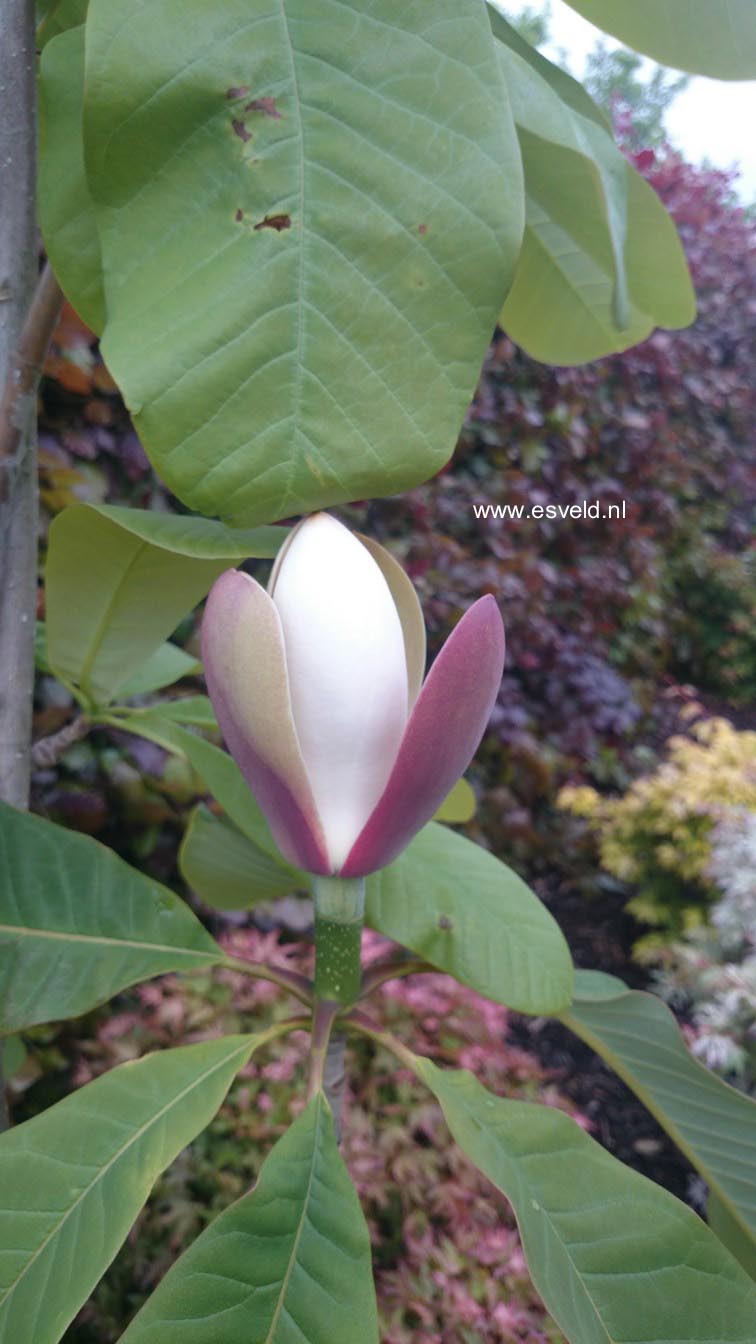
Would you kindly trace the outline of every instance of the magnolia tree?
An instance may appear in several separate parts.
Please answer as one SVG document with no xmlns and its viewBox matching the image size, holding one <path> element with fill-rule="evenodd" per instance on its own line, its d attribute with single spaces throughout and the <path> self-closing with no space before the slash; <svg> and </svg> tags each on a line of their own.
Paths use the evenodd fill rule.
<svg viewBox="0 0 756 1344">
<path fill-rule="evenodd" d="M 505 638 L 494 594 L 474 601 L 425 676 L 425 632 L 416 594 L 397 561 L 368 537 L 356 537 L 323 508 L 419 484 L 448 460 L 496 321 L 537 359 L 564 364 L 588 361 L 693 320 L 693 299 L 678 236 L 655 194 L 617 150 L 605 118 L 578 84 L 536 52 L 481 0 L 42 0 L 4 0 L 2 79 L 5 192 L 0 242 L 5 389 L 0 437 L 4 574 L 0 604 L 3 686 L 0 744 L 0 1028 L 6 1042 L 36 1025 L 78 1016 L 151 975 L 223 966 L 276 983 L 301 1010 L 256 1032 L 173 1048 L 118 1067 L 0 1138 L 0 1342 L 47 1344 L 58 1341 L 123 1242 L 157 1176 L 214 1116 L 238 1068 L 294 1030 L 312 1034 L 306 1106 L 266 1159 L 255 1188 L 219 1216 L 176 1263 L 123 1334 L 128 1344 L 376 1344 L 379 1334 L 366 1225 L 338 1148 L 345 1037 L 357 1032 L 393 1054 L 433 1092 L 460 1147 L 513 1204 L 534 1284 L 571 1344 L 752 1344 L 756 1336 L 756 1130 L 754 1106 L 692 1059 L 665 1005 L 596 970 L 575 972 L 559 929 L 532 891 L 498 859 L 437 819 L 461 820 L 467 800 L 460 779 L 482 735 L 501 680 Z M 33 625 L 36 594 L 32 416 L 35 387 L 62 293 L 95 332 L 155 468 L 188 511 L 179 515 L 82 504 L 65 509 L 51 525 L 37 658 L 74 696 L 78 714 L 55 738 L 34 744 L 34 760 L 51 762 L 89 728 L 110 724 L 187 758 L 219 806 L 194 812 L 180 855 L 185 879 L 212 907 L 236 910 L 293 890 L 314 896 L 315 978 L 227 957 L 184 902 L 95 842 L 25 812 Z M 469 1072 L 440 1069 L 391 1036 L 371 1014 L 369 996 L 383 981 L 433 967 L 518 1012 L 557 1016 L 603 1055 L 660 1119 L 709 1186 L 708 1221 L 612 1158 L 561 1111 L 491 1095 Z M 743 0 L 571 0 L 572 7 L 641 52 L 687 71 L 734 79 L 756 75 L 756 3 Z M 204 597 L 203 660 L 209 696 L 182 695 L 178 683 L 200 665 L 168 637 Z M 47 262 L 35 286 L 35 50 L 39 51 L 40 149 L 36 188 Z M 363 920 L 397 944 L 397 954 L 361 970 Z M 236 565 L 277 556 L 267 590 Z M 294 530 L 271 524 L 305 514 Z"/>
</svg>

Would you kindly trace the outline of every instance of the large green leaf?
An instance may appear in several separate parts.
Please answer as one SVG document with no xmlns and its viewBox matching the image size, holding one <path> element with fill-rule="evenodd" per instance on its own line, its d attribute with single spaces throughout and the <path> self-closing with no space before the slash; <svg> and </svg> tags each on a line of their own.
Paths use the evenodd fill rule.
<svg viewBox="0 0 756 1344">
<path fill-rule="evenodd" d="M 576 973 L 575 998 L 569 1009 L 560 1015 L 562 1020 L 604 1058 L 630 1086 L 695 1165 L 756 1253 L 756 1103 L 719 1079 L 689 1053 L 672 1013 L 657 996 L 628 990 L 622 982 L 584 971 Z"/>
<path fill-rule="evenodd" d="M 193 813 L 183 839 L 179 856 L 180 871 L 188 885 L 208 905 L 217 910 L 245 910 L 259 902 L 273 899 L 295 890 L 308 889 L 309 879 L 278 859 L 273 858 L 246 836 L 231 822 L 215 816 L 201 804 Z"/>
<path fill-rule="evenodd" d="M 106 704 L 168 636 L 183 616 L 205 596 L 215 578 L 231 564 L 249 556 L 271 557 L 285 538 L 284 529 L 267 527 L 237 531 L 213 520 L 84 503 L 67 508 L 52 522 L 46 572 L 47 655 L 56 675 L 78 690 L 87 704 Z"/>
<path fill-rule="evenodd" d="M 620 153 L 605 123 L 586 93 L 569 77 L 532 50 L 504 19 L 490 12 L 502 70 L 508 86 L 523 159 L 526 191 L 526 229 L 513 285 L 502 312 L 502 327 L 533 356 L 553 364 L 575 364 L 625 349 L 647 337 L 656 325 L 673 328 L 687 325 L 695 316 L 695 301 L 682 248 L 672 222 L 654 192 Z"/>
<path fill-rule="evenodd" d="M 665 65 L 714 78 L 740 80 L 756 78 L 756 3 L 752 0 L 662 0 L 578 0 L 566 0 L 571 7 L 591 22 L 627 45 Z"/>
<path fill-rule="evenodd" d="M 168 485 L 192 508 L 245 523 L 288 516 L 340 501 L 395 492 L 427 478 L 449 458 L 512 274 L 522 234 L 522 181 L 520 157 L 484 5 L 478 0 L 230 0 L 218 6 L 202 0 L 91 0 L 87 28 L 85 147 L 89 183 L 97 209 L 106 275 L 105 358 L 126 397 L 149 455 Z"/>
<path fill-rule="evenodd" d="M 122 1344 L 305 1344 L 378 1344 L 378 1327 L 368 1231 L 355 1192 L 336 1144 L 330 1110 L 319 1093 L 276 1145 L 264 1164 L 254 1190 L 218 1216 L 169 1272 L 122 1337 Z"/>
<path fill-rule="evenodd" d="M 129 985 L 165 972 L 212 965 L 224 955 L 183 901 L 161 885 L 137 872 L 99 842 L 0 803 L 0 1033 L 5 1034 L 39 1023 L 80 1015 Z"/>
<path fill-rule="evenodd" d="M 47 253 L 64 293 L 81 318 L 98 334 L 102 331 L 105 321 L 101 252 L 94 209 L 85 176 L 82 133 L 84 62 L 84 29 L 83 25 L 62 32 L 45 46 L 40 63 L 40 156 L 38 186 L 40 222 Z"/>
<path fill-rule="evenodd" d="M 412 1066 L 437 1096 L 454 1137 L 468 1157 L 509 1198 L 516 1215 L 531 1276 L 549 1311 L 573 1344 L 753 1344 L 756 1315 L 756 1286 L 693 1211 L 660 1187 L 616 1161 L 569 1117 L 554 1108 L 496 1098 L 465 1071 L 441 1071 L 429 1061 L 416 1058 Z"/>
<path fill-rule="evenodd" d="M 425 827 L 396 862 L 367 879 L 366 920 L 371 926 L 490 999 L 526 1013 L 553 1013 L 570 1002 L 573 972 L 569 951 L 559 928 L 539 899 L 513 871 L 479 846 L 436 822 Z"/>
<path fill-rule="evenodd" d="M 211 1120 L 222 1101 L 236 1071 L 246 1062 L 260 1038 L 239 1035 L 168 1050 L 122 1065 L 65 1098 L 49 1110 L 0 1136 L 0 1344 L 55 1344 L 118 1251 L 158 1175 Z"/>
</svg>

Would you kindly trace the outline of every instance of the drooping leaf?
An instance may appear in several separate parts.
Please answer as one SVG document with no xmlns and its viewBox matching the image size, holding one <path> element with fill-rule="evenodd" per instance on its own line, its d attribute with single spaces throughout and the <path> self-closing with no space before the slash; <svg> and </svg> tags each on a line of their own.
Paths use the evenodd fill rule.
<svg viewBox="0 0 756 1344">
<path fill-rule="evenodd" d="M 82 23 L 62 32 L 45 45 L 40 64 L 40 157 L 38 183 L 40 223 L 48 257 L 67 299 L 86 324 L 99 334 L 106 323 L 100 245 L 95 214 L 84 170 L 82 123 L 84 69 L 84 28 Z"/>
<path fill-rule="evenodd" d="M 317 1094 L 265 1160 L 255 1189 L 218 1216 L 168 1273 L 122 1337 L 122 1344 L 317 1344 L 378 1344 L 378 1327 L 368 1231 L 355 1192 L 336 1144 L 330 1111 L 322 1094 Z"/>
<path fill-rule="evenodd" d="M 132 984 L 164 972 L 210 966 L 224 955 L 184 902 L 162 886 L 136 871 L 99 842 L 0 803 L 0 1033 L 6 1034 L 40 1023 L 80 1015 Z"/>
<path fill-rule="evenodd" d="M 621 981 L 587 971 L 577 972 L 574 1001 L 560 1019 L 599 1053 L 634 1091 L 698 1169 L 756 1254 L 756 1102 L 717 1078 L 688 1052 L 672 1012 L 655 995 L 628 990 Z"/>
<path fill-rule="evenodd" d="M 450 824 L 463 824 L 469 821 L 474 817 L 476 809 L 476 800 L 474 792 L 468 782 L 464 779 L 460 779 L 436 813 L 434 820 Z"/>
<path fill-rule="evenodd" d="M 563 98 L 532 60 L 533 49 L 501 16 L 491 24 L 498 38 L 497 51 L 508 90 L 524 162 L 527 193 L 554 219 L 570 219 L 578 244 L 591 255 L 601 255 L 613 276 L 612 322 L 619 332 L 629 325 L 628 280 L 624 256 L 628 225 L 626 161 L 615 144 L 610 130 Z"/>
<path fill-rule="evenodd" d="M 621 154 L 606 123 L 583 89 L 531 48 L 501 16 L 490 14 L 503 74 L 508 86 L 523 159 L 526 195 L 526 230 L 512 288 L 502 311 L 501 324 L 511 337 L 538 360 L 563 365 L 577 364 L 625 349 L 642 340 L 657 326 L 675 328 L 689 324 L 695 315 L 695 301 L 685 259 L 673 222 L 650 187 Z"/>
<path fill-rule="evenodd" d="M 433 474 L 450 455 L 511 277 L 522 234 L 521 161 L 484 6 L 477 0 L 434 0 L 434 4 L 407 4 L 402 0 L 229 0 L 217 7 L 200 0 L 169 0 L 147 8 L 138 0 L 91 0 L 87 26 L 85 153 L 105 261 L 108 319 L 102 348 L 156 468 L 179 497 L 196 510 L 246 523 L 284 517 L 348 499 L 396 492 Z"/>
<path fill-rule="evenodd" d="M 237 1070 L 246 1062 L 260 1038 L 238 1035 L 167 1050 L 122 1065 L 80 1089 L 45 1112 L 0 1136 L 0 1344 L 56 1344 L 123 1242 L 156 1178 L 213 1118 Z"/>
<path fill-rule="evenodd" d="M 308 879 L 280 859 L 276 860 L 260 848 L 231 822 L 215 816 L 201 804 L 193 813 L 183 839 L 179 855 L 180 872 L 189 886 L 208 906 L 221 911 L 248 909 L 259 902 L 270 900 L 296 890 L 308 889 Z"/>
<path fill-rule="evenodd" d="M 514 1208 L 531 1277 L 551 1314 L 573 1344 L 752 1344 L 756 1307 L 756 1287 L 696 1213 L 660 1187 L 618 1162 L 569 1117 L 555 1108 L 496 1098 L 466 1071 L 441 1071 L 428 1060 L 415 1058 L 415 1070 L 437 1096 L 454 1137 L 468 1157 L 505 1194 Z"/>
<path fill-rule="evenodd" d="M 613 130 L 611 119 L 595 101 L 580 82 L 559 66 L 549 60 L 519 33 L 490 0 L 486 0 L 488 16 L 495 37 L 505 43 L 528 63 L 531 67 L 554 91 L 566 106 L 612 134 Z"/>
<path fill-rule="evenodd" d="M 57 675 L 80 692 L 86 703 L 105 705 L 163 642 L 185 614 L 205 596 L 215 578 L 233 563 L 250 556 L 272 557 L 285 537 L 284 529 L 268 527 L 236 531 L 220 523 L 204 519 L 100 505 L 81 504 L 66 508 L 51 524 L 46 573 L 48 659 Z"/>
<path fill-rule="evenodd" d="M 756 78 L 756 6 L 752 0 L 665 0 L 662 6 L 655 0 L 567 0 L 568 4 L 585 18 L 623 43 L 665 65 L 717 79 L 743 80 Z"/>
<path fill-rule="evenodd" d="M 433 822 L 424 828 L 395 863 L 367 878 L 366 919 L 371 926 L 490 999 L 528 1014 L 553 1013 L 570 1001 L 572 989 L 572 961 L 560 929 L 538 898 L 510 868 L 463 836 Z"/>
<path fill-rule="evenodd" d="M 201 663 L 175 644 L 166 642 L 157 648 L 128 680 L 119 686 L 118 691 L 119 697 L 126 699 L 136 696 L 148 694 L 173 684 L 184 677 L 194 675 L 201 671 Z"/>
</svg>

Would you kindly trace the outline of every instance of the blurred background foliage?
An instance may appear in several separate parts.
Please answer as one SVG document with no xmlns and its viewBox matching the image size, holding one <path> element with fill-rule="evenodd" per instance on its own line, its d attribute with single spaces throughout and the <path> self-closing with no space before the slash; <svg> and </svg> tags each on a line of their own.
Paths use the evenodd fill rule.
<svg viewBox="0 0 756 1344">
<path fill-rule="evenodd" d="M 700 302 L 696 325 L 675 335 L 659 333 L 629 353 L 574 370 L 540 366 L 500 335 L 494 340 L 454 458 L 443 474 L 405 496 L 351 505 L 342 516 L 385 542 L 406 566 L 421 596 L 434 653 L 465 608 L 482 592 L 494 593 L 506 619 L 509 649 L 504 683 L 487 736 L 470 774 L 479 808 L 467 831 L 528 877 L 563 926 L 577 961 L 662 992 L 677 1009 L 695 1052 L 737 1086 L 754 1089 L 756 896 L 742 878 L 744 860 L 754 861 L 756 635 L 753 526 L 756 288 L 754 225 L 734 201 L 731 179 L 655 149 L 647 126 L 642 147 L 628 134 L 628 152 L 672 213 L 683 238 Z M 362 1045 L 354 1054 L 346 1156 L 370 1216 L 387 1344 L 560 1340 L 528 1283 L 513 1224 L 452 1147 L 435 1111 L 410 1080 Z M 620 1157 L 695 1200 L 686 1167 L 639 1104 L 561 1027 L 519 1020 L 438 976 L 385 990 L 383 1008 L 399 1035 L 411 1027 L 425 1050 L 470 1066 L 495 1090 L 570 1107 Z M 288 1123 L 302 1066 L 294 1042 L 275 1060 L 246 1070 L 213 1126 L 165 1177 L 113 1269 L 66 1339 L 72 1344 L 112 1340 L 180 1246 L 253 1180 L 271 1138 Z M 83 500 L 162 510 L 178 507 L 154 476 L 90 331 L 66 308 L 56 335 L 40 394 L 40 457 L 43 530 L 65 505 Z M 55 821 L 99 837 L 141 867 L 180 889 L 176 852 L 201 786 L 186 762 L 141 739 L 101 727 L 33 777 L 33 807 Z M 17 1119 L 35 1113 L 67 1089 L 131 1055 L 252 1022 L 270 1009 L 267 989 L 222 976 L 182 986 L 172 978 L 130 993 L 79 1023 L 34 1031 L 19 1050 L 12 1091 Z M 215 930 L 256 955 L 300 956 L 298 929 L 275 915 L 217 917 L 200 908 Z M 71 718 L 71 697 L 41 666 L 37 683 L 35 737 L 49 736 Z M 579 504 L 626 504 L 617 520 L 529 519 L 532 504 Z M 476 518 L 473 505 L 523 505 L 521 521 Z M 196 654 L 198 622 L 189 618 L 173 638 Z M 418 1141 L 409 1151 L 397 1137 L 409 1127 Z M 190 679 L 167 695 L 202 689 Z"/>
</svg>

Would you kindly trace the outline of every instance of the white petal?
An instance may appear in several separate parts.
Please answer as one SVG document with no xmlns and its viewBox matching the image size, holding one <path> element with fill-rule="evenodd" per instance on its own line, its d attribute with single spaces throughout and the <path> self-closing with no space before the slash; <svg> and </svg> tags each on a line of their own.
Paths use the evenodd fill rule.
<svg viewBox="0 0 756 1344">
<path fill-rule="evenodd" d="M 385 578 L 367 550 L 347 529 L 326 513 L 309 518 L 293 535 L 273 579 L 271 593 L 282 622 L 294 722 L 335 871 L 341 865 L 383 791 L 397 754 L 408 716 L 407 670 L 401 623 Z"/>
</svg>

